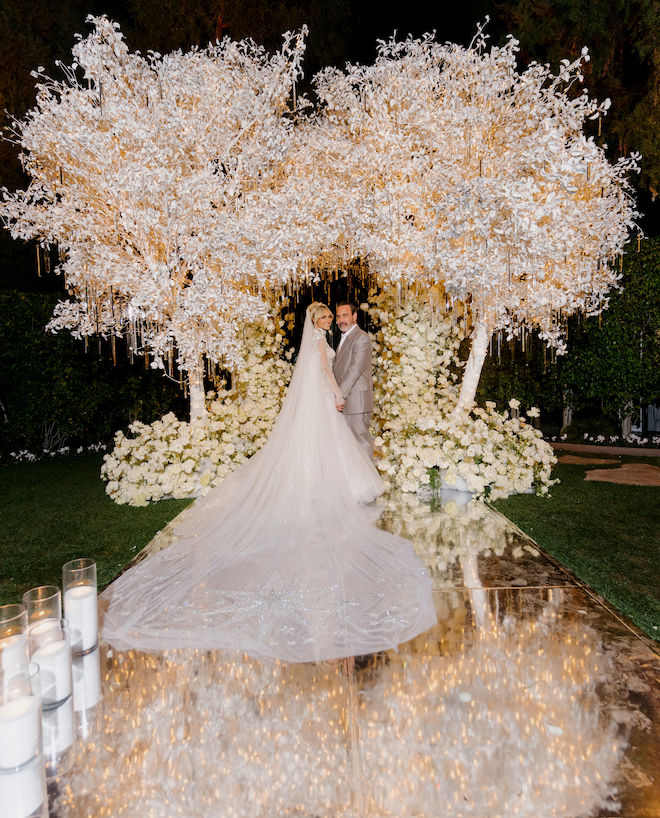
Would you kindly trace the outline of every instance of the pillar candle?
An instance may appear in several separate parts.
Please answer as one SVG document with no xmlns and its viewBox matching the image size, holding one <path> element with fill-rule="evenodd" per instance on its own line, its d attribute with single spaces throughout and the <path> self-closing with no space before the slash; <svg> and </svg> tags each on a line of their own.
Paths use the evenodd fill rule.
<svg viewBox="0 0 660 818">
<path fill-rule="evenodd" d="M 70 698 L 60 705 L 60 706 L 44 711 L 42 720 L 44 753 L 49 763 L 54 763 L 67 750 L 72 746 L 74 738 L 73 707 L 72 699 Z"/>
<path fill-rule="evenodd" d="M 45 805 L 46 797 L 46 787 L 43 757 L 39 756 L 22 769 L 9 773 L 0 773 L 0 807 L 3 818 L 22 818 L 33 815 L 41 805 L 44 805 L 42 815 L 47 815 L 47 810 Z"/>
<path fill-rule="evenodd" d="M 0 669 L 6 669 L 14 665 L 22 665 L 29 661 L 27 635 L 23 633 L 18 633 L 0 639 Z"/>
<path fill-rule="evenodd" d="M 48 618 L 37 622 L 29 627 L 30 654 L 32 654 L 43 645 L 60 638 L 61 630 L 61 623 L 60 619 Z"/>
<path fill-rule="evenodd" d="M 73 704 L 76 712 L 83 711 L 95 706 L 99 700 L 101 692 L 100 661 L 98 649 L 84 655 L 73 658 Z"/>
<path fill-rule="evenodd" d="M 71 630 L 71 638 L 73 651 L 77 653 L 86 651 L 96 647 L 98 640 L 98 622 L 97 591 L 95 586 L 89 585 L 76 585 L 68 588 L 64 595 L 64 614 L 69 623 Z"/>
<path fill-rule="evenodd" d="M 41 731 L 41 702 L 39 697 L 26 695 L 12 700 L 0 706 L 0 769 L 9 770 L 24 764 L 39 754 Z"/>
<path fill-rule="evenodd" d="M 40 666 L 41 693 L 45 707 L 62 701 L 71 695 L 72 691 L 71 648 L 66 638 L 56 641 L 50 642 L 32 653 L 32 660 Z"/>
</svg>

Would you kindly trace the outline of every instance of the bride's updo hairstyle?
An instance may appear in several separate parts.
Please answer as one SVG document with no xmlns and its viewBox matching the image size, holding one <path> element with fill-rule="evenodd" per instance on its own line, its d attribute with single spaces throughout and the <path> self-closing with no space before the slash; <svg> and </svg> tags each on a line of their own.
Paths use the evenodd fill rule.
<svg viewBox="0 0 660 818">
<path fill-rule="evenodd" d="M 327 305 L 321 302 L 313 302 L 308 306 L 307 311 L 312 322 L 315 327 L 317 326 L 317 321 L 327 313 L 333 315 Z"/>
</svg>

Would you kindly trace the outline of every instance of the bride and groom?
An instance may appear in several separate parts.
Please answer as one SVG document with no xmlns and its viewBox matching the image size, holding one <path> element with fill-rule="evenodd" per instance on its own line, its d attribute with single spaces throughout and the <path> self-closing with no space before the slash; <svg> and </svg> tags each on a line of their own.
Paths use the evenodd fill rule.
<svg viewBox="0 0 660 818">
<path fill-rule="evenodd" d="M 185 512 L 169 546 L 143 560 L 112 583 L 104 594 L 108 601 L 102 637 L 116 647 L 161 650 L 183 647 L 243 652 L 255 657 L 297 662 L 337 658 L 391 649 L 433 626 L 436 620 L 429 579 L 410 542 L 372 526 L 373 511 L 364 507 L 384 491 L 373 462 L 369 423 L 373 403 L 371 375 L 371 341 L 357 323 L 357 309 L 348 303 L 337 306 L 337 322 L 343 336 L 335 354 L 326 339 L 334 317 L 326 304 L 314 303 L 307 308 L 301 345 L 285 400 L 269 438 L 260 451 Z"/>
</svg>

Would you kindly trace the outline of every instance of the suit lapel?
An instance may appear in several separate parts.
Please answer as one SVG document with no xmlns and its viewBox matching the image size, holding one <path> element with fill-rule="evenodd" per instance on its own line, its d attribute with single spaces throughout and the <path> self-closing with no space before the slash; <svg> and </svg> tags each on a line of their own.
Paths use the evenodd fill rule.
<svg viewBox="0 0 660 818">
<path fill-rule="evenodd" d="M 355 340 L 355 337 L 359 327 L 357 327 L 351 331 L 348 336 L 343 343 L 337 353 L 335 361 L 335 366 L 336 368 L 345 355 L 347 347 Z"/>
</svg>

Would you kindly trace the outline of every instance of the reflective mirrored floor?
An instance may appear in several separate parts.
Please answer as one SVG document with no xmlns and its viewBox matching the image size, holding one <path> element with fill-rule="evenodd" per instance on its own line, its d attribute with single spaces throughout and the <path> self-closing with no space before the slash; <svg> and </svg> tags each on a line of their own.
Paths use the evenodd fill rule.
<svg viewBox="0 0 660 818">
<path fill-rule="evenodd" d="M 499 818 L 594 817 L 649 818 L 660 815 L 660 656 L 489 509 L 447 501 L 430 505 L 393 495 L 388 501 L 379 524 L 410 537 L 433 571 L 438 623 L 432 630 L 392 652 L 329 663 L 266 666 L 246 657 L 228 657 L 213 653 L 116 653 L 103 646 L 77 672 L 73 739 L 54 744 L 49 790 L 52 816 L 250 816 L 322 818 L 337 816 L 411 816 Z"/>
</svg>

